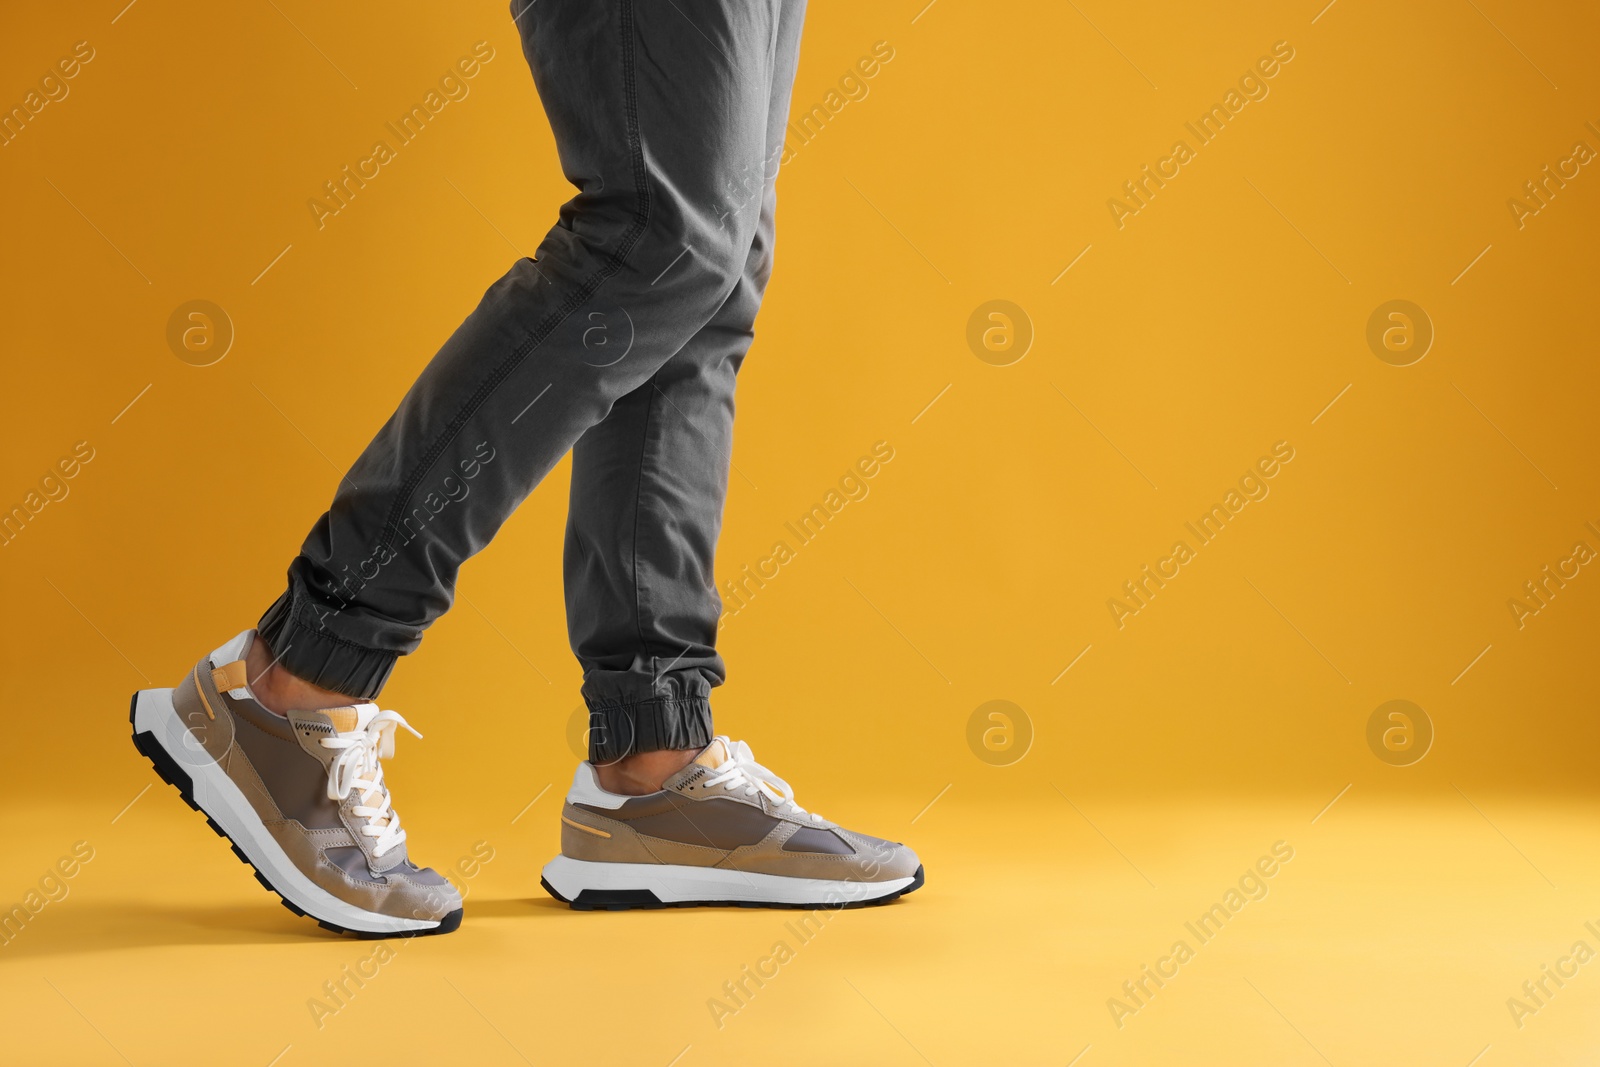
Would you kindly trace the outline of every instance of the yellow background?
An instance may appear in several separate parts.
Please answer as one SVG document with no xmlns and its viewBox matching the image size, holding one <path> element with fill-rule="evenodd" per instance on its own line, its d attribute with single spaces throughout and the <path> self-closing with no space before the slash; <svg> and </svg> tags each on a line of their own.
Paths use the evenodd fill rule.
<svg viewBox="0 0 1600 1067">
<path fill-rule="evenodd" d="M 27 1063 L 327 1063 L 389 1047 L 396 1062 L 837 1063 L 1441 1063 L 1554 1064 L 1595 1048 L 1600 968 L 1586 967 L 1519 1029 L 1505 1004 L 1600 919 L 1594 765 L 1600 580 L 1586 567 L 1520 630 L 1506 603 L 1581 540 L 1600 550 L 1593 306 L 1600 178 L 1587 166 L 1520 228 L 1506 203 L 1581 140 L 1600 150 L 1593 8 L 1483 0 L 1395 4 L 813 3 L 793 100 L 808 111 L 880 40 L 895 56 L 781 171 L 778 267 L 745 371 L 720 572 L 753 564 L 879 440 L 895 459 L 726 626 L 718 722 L 796 784 L 804 806 L 919 848 L 929 885 L 894 908 L 841 914 L 719 1029 L 706 1003 L 788 935 L 786 912 L 567 913 L 542 896 L 536 872 L 554 850 L 579 676 L 564 639 L 559 561 L 567 489 L 563 464 L 463 574 L 459 600 L 383 695 L 425 733 L 388 767 L 418 858 L 444 868 L 486 840 L 496 856 L 473 875 L 463 932 L 410 943 L 319 1030 L 306 1002 L 373 947 L 324 934 L 276 905 L 152 772 L 127 741 L 128 693 L 174 682 L 196 658 L 257 618 L 335 483 L 436 348 L 514 257 L 535 247 L 568 193 L 505 5 L 97 2 L 9 7 L 0 16 L 0 103 L 10 109 L 81 39 L 96 55 L 0 154 L 5 427 L 0 503 L 9 509 L 82 440 L 96 455 L 0 554 L 5 605 L 2 903 L 17 901 L 80 839 L 95 855 L 0 955 L 6 1043 Z M 319 231 L 306 204 L 481 39 L 496 55 L 420 137 Z M 1106 1004 L 1279 839 L 1296 857 L 1148 1006 L 1118 1028 Z M 1216 540 L 1119 630 L 1105 604 L 1281 440 L 1296 456 Z M 1121 230 L 1106 205 L 1281 40 L 1295 58 Z M 225 359 L 195 368 L 167 347 L 168 316 L 192 298 L 221 305 L 237 333 Z M 1437 736 L 1420 763 L 1391 767 L 1368 749 L 1367 718 L 1391 698 L 1422 707 Z M 1368 315 L 1393 298 L 1423 307 L 1436 337 L 1420 363 L 1389 366 L 1365 342 Z M 1021 361 L 995 367 L 967 346 L 972 311 L 997 298 L 1023 308 L 1035 337 Z M 1021 707 L 1032 746 L 1010 766 L 988 765 L 968 745 L 969 718 L 991 699 Z"/>
</svg>

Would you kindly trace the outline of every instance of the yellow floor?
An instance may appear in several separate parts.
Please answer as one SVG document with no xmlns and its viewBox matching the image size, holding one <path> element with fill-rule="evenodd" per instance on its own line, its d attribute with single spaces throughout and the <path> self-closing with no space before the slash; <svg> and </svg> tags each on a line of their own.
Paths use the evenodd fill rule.
<svg viewBox="0 0 1600 1067">
<path fill-rule="evenodd" d="M 930 873 L 925 889 L 891 907 L 827 914 L 722 909 L 575 914 L 542 894 L 536 878 L 553 840 L 551 791 L 517 819 L 485 819 L 455 836 L 425 824 L 431 862 L 468 861 L 453 873 L 468 891 L 466 924 L 455 936 L 370 943 L 327 934 L 286 912 L 159 782 L 122 813 L 102 807 L 41 808 L 11 822 L 23 835 L 7 843 L 6 885 L 38 884 L 52 855 L 91 854 L 0 952 L 7 1062 L 35 1064 L 300 1064 L 352 1062 L 380 1046 L 391 1063 L 840 1064 L 1444 1064 L 1458 1067 L 1587 1062 L 1595 1047 L 1600 974 L 1572 956 L 1575 941 L 1600 948 L 1600 839 L 1594 806 L 1449 794 L 1427 802 L 1396 800 L 1359 783 L 1344 795 L 1223 803 L 1140 803 L 1027 789 L 1003 803 L 954 788 L 918 816 L 926 799 L 884 796 L 861 799 L 854 822 L 916 841 Z M 1534 1000 L 1521 988 L 1546 965 L 1573 974 Z M 1189 927 L 1217 903 L 1236 910 L 1203 940 Z M 1129 998 L 1122 984 L 1142 980 L 1152 994 Z M 1181 940 L 1193 954 L 1180 964 L 1170 953 Z M 1244 877 L 1265 856 L 1270 877 Z M 1168 972 L 1159 990 L 1143 965 Z M 1514 1019 L 1509 998 L 1533 1008 Z"/>
</svg>

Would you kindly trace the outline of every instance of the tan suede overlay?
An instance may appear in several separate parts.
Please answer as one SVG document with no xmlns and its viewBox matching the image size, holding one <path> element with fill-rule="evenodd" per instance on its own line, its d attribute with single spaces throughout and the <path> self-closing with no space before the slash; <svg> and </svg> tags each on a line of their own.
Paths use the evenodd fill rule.
<svg viewBox="0 0 1600 1067">
<path fill-rule="evenodd" d="M 462 906 L 459 894 L 448 882 L 435 886 L 422 880 L 431 874 L 408 866 L 405 845 L 373 858 L 374 839 L 357 832 L 364 822 L 349 811 L 359 800 L 355 793 L 339 802 L 310 790 L 325 787 L 327 766 L 335 753 L 317 743 L 334 729 L 326 712 L 293 713 L 287 720 L 267 719 L 272 714 L 252 704 L 245 708 L 217 687 L 217 672 L 223 684 L 234 681 L 234 673 L 214 671 L 204 659 L 173 693 L 174 706 L 192 736 L 181 761 L 194 765 L 205 758 L 216 762 L 242 792 L 267 830 L 297 868 L 314 883 L 342 901 L 382 915 L 436 921 Z M 329 858 L 326 850 L 359 847 L 368 861 L 355 865 L 364 877 L 353 876 Z M 250 744 L 270 756 L 271 769 L 256 766 L 239 740 L 240 730 L 252 731 Z M 285 806 L 312 813 L 328 825 L 311 828 L 284 813 Z M 274 788 L 294 788 L 296 797 L 274 796 Z M 349 712 L 353 729 L 354 709 L 332 709 Z"/>
<path fill-rule="evenodd" d="M 787 815 L 762 794 L 747 798 L 741 791 L 705 787 L 703 772 L 686 772 L 669 779 L 662 793 L 635 799 L 605 813 L 591 805 L 563 805 L 562 854 L 570 858 L 595 862 L 654 863 L 729 869 L 781 876 L 872 883 L 912 877 L 920 863 L 913 851 L 901 845 L 857 834 L 825 821 Z M 773 828 L 758 842 L 733 848 L 717 848 L 711 841 L 716 824 L 749 824 L 746 818 L 729 819 L 738 813 L 714 806 L 741 805 L 772 818 Z M 798 830 L 807 827 L 832 830 L 855 850 L 849 855 L 788 851 L 782 847 Z M 572 827 L 566 820 L 609 833 L 605 838 Z M 660 812 L 671 809 L 687 816 L 675 822 L 664 821 Z M 647 825 L 658 834 L 670 831 L 671 838 L 640 832 L 634 824 Z"/>
</svg>

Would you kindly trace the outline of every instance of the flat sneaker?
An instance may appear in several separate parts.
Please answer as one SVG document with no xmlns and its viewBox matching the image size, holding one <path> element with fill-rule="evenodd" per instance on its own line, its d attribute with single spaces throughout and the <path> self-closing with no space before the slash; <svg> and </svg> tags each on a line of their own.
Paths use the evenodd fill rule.
<svg viewBox="0 0 1600 1067">
<path fill-rule="evenodd" d="M 292 912 L 315 919 L 326 929 L 375 937 L 451 932 L 459 926 L 463 913 L 460 895 L 440 874 L 410 863 L 400 823 L 383 780 L 380 758 L 392 755 L 397 727 L 416 733 L 398 714 L 367 703 L 277 716 L 255 701 L 246 679 L 245 660 L 256 631 L 245 631 L 201 661 L 177 688 L 137 691 L 130 708 L 134 745 L 231 846 Z"/>
<path fill-rule="evenodd" d="M 849 831 L 795 805 L 789 785 L 755 761 L 747 744 L 719 736 L 687 766 L 666 780 L 661 791 L 643 796 L 616 795 L 601 788 L 593 764 L 581 762 L 562 811 L 561 854 L 543 868 L 542 886 L 553 896 L 579 910 L 705 905 L 834 908 L 887 903 L 922 886 L 924 871 L 915 853 L 903 845 Z"/>
</svg>

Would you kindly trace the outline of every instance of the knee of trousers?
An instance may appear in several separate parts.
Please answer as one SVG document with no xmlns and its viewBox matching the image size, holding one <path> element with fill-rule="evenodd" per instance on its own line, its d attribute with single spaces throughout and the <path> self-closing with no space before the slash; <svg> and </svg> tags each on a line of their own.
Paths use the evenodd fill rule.
<svg viewBox="0 0 1600 1067">
<path fill-rule="evenodd" d="M 754 226 L 732 217 L 721 217 L 703 205 L 681 202 L 659 203 L 664 197 L 658 190 L 656 206 L 641 220 L 635 203 L 608 200 L 589 204 L 568 203 L 568 222 L 551 230 L 537 256 L 538 278 L 528 278 L 529 295 L 543 296 L 538 284 L 551 279 L 580 285 L 603 269 L 607 274 L 590 299 L 633 306 L 671 304 L 681 307 L 687 317 L 711 315 L 747 277 L 757 273 L 765 280 L 765 256 L 760 271 L 752 261 L 756 235 Z"/>
<path fill-rule="evenodd" d="M 663 224 L 650 234 L 653 245 L 666 250 L 671 257 L 683 256 L 674 267 L 686 267 L 682 275 L 683 282 L 692 289 L 696 302 L 704 301 L 713 309 L 720 307 L 745 280 L 755 236 L 754 231 L 729 219 L 719 221 L 714 219 L 700 224 L 681 227 Z"/>
<path fill-rule="evenodd" d="M 636 254 L 644 260 L 677 261 L 674 269 L 654 285 L 654 289 L 673 278 L 681 267 L 693 265 L 682 277 L 692 278 L 720 302 L 752 268 L 752 260 L 766 260 L 767 242 L 758 241 L 763 231 L 758 199 L 742 203 L 735 192 L 717 188 L 711 173 L 680 168 L 679 172 L 662 174 L 653 172 L 649 183 L 651 206 L 648 223 Z M 687 250 L 683 260 L 676 258 Z"/>
</svg>

